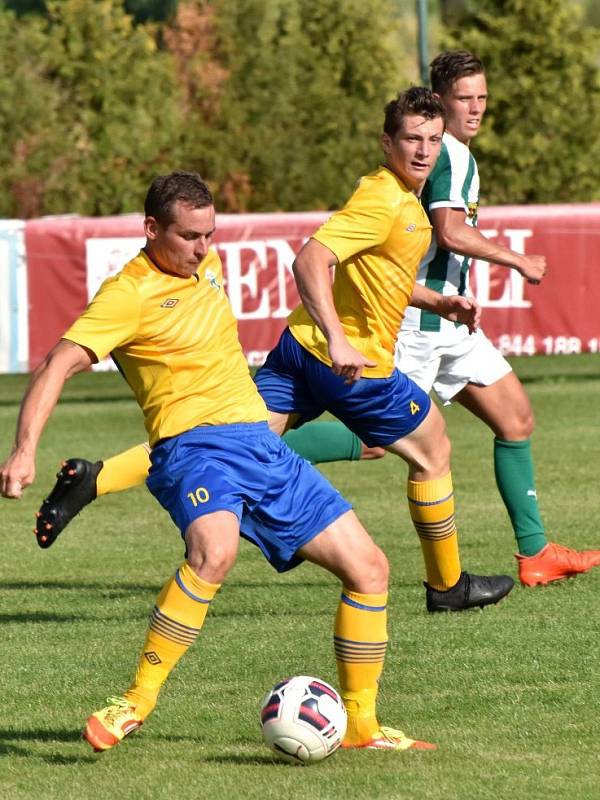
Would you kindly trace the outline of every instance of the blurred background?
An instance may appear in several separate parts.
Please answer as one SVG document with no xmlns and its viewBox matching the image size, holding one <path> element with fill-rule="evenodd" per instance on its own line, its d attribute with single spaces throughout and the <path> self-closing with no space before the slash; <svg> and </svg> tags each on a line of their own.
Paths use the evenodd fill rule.
<svg viewBox="0 0 600 800">
<path fill-rule="evenodd" d="M 181 166 L 200 171 L 214 191 L 220 212 L 329 210 L 342 204 L 358 176 L 378 164 L 383 107 L 399 90 L 423 80 L 424 66 L 443 48 L 463 47 L 474 51 L 485 61 L 491 94 L 486 121 L 472 148 L 484 176 L 482 201 L 486 204 L 584 202 L 600 199 L 600 83 L 600 2 L 594 0 L 303 0 L 4 0 L 0 5 L 0 168 L 3 178 L 0 217 L 24 219 L 51 214 L 107 215 L 138 211 L 148 183 L 155 174 Z"/>
</svg>

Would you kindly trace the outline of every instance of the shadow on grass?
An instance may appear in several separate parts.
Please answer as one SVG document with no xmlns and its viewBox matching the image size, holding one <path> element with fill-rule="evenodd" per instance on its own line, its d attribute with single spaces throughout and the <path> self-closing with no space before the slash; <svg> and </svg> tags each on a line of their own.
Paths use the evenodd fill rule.
<svg viewBox="0 0 600 800">
<path fill-rule="evenodd" d="M 50 741 L 67 742 L 76 742 L 81 741 L 81 730 L 65 730 L 35 729 L 23 731 L 0 729 L 0 748 L 7 742 L 14 741 L 35 741 L 46 742 Z"/>
<path fill-rule="evenodd" d="M 75 743 L 81 742 L 81 730 L 67 731 L 38 730 L 28 731 L 14 731 L 0 730 L 0 756 L 27 758 L 33 758 L 48 764 L 57 765 L 63 765 L 80 764 L 85 762 L 93 763 L 98 759 L 93 755 L 89 754 L 75 755 L 67 755 L 63 753 L 39 753 L 32 747 L 21 746 L 13 742 L 29 742 L 43 744 L 54 742 Z"/>
<path fill-rule="evenodd" d="M 239 754 L 231 755 L 209 756 L 202 759 L 203 763 L 207 763 L 223 765 L 239 765 L 237 766 L 247 765 L 251 766 L 262 765 L 287 769 L 296 765 L 288 763 L 281 759 L 279 759 L 275 756 L 263 755 L 258 756 Z"/>
<path fill-rule="evenodd" d="M 8 581 L 0 582 L 0 590 L 4 589 L 9 590 L 25 591 L 52 590 L 101 590 L 106 593 L 116 591 L 125 593 L 136 592 L 158 592 L 161 588 L 161 584 L 119 583 L 71 581 L 49 581 Z"/>
<path fill-rule="evenodd" d="M 0 624 L 13 623 L 41 624 L 51 622 L 70 623 L 90 621 L 97 619 L 94 617 L 83 615 L 49 613 L 45 612 L 27 612 L 25 613 L 0 614 Z"/>
</svg>

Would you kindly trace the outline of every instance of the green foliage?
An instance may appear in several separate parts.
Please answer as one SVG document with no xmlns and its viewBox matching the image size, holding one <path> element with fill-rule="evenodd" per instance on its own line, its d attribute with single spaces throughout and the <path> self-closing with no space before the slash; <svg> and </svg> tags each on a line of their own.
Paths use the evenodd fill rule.
<svg viewBox="0 0 600 800">
<path fill-rule="evenodd" d="M 42 210 L 39 200 L 52 176 L 53 169 L 60 173 L 69 132 L 62 110 L 62 100 L 59 88 L 47 79 L 47 40 L 45 24 L 40 17 L 17 21 L 12 12 L 0 11 L 0 126 L 0 169 L 5 189 L 0 195 L 0 216 L 30 216 Z"/>
<path fill-rule="evenodd" d="M 0 161 L 5 189 L 0 199 L 0 215 L 25 218 L 50 213 L 110 214 L 138 210 L 150 178 L 159 172 L 181 166 L 198 169 L 212 185 L 221 211 L 297 210 L 338 207 L 347 197 L 357 177 L 378 165 L 383 105 L 417 73 L 414 4 L 408 0 L 243 0 L 0 0 Z M 600 148 L 599 32 L 581 21 L 584 9 L 591 20 L 595 4 L 576 0 L 447 0 L 438 4 L 446 20 L 461 19 L 448 32 L 443 46 L 463 46 L 480 54 L 486 63 L 490 87 L 489 111 L 482 132 L 473 144 L 482 171 L 485 202 L 501 203 L 585 201 L 600 198 L 600 161 L 590 156 Z"/>
<path fill-rule="evenodd" d="M 189 145 L 190 159 L 215 180 L 222 207 L 257 210 L 318 208 L 336 206 L 344 200 L 358 175 L 376 166 L 379 156 L 378 136 L 381 129 L 384 105 L 402 84 L 394 48 L 391 3 L 374 0 L 349 0 L 343 4 L 330 0 L 216 0 L 217 56 L 228 77 L 210 128 L 195 134 Z"/>
<path fill-rule="evenodd" d="M 168 20 L 174 17 L 179 0 L 125 0 L 125 7 L 128 13 L 132 14 L 138 22 L 146 22 L 151 20 L 158 21 Z"/>
<path fill-rule="evenodd" d="M 451 30 L 448 45 L 472 50 L 485 60 L 489 86 L 489 105 L 482 132 L 472 145 L 482 173 L 485 201 L 495 203 L 565 202 L 586 201 L 600 198 L 600 162 L 593 155 L 600 148 L 600 69 L 595 55 L 599 45 L 598 34 L 582 24 L 580 10 L 564 0 L 478 0 L 458 27 Z"/>
<path fill-rule="evenodd" d="M 0 48 L 1 54 L 0 107 L 3 111 L 0 161 L 6 185 L 13 189 L 0 200 L 0 214 L 20 216 L 70 212 L 97 215 L 138 210 L 148 182 L 158 170 L 178 165 L 178 144 L 183 122 L 173 60 L 169 54 L 157 51 L 153 29 L 135 25 L 118 0 L 62 0 L 47 2 L 48 16 L 16 19 L 12 13 L 0 10 Z"/>
<path fill-rule="evenodd" d="M 125 0 L 125 10 L 139 22 L 167 20 L 175 15 L 179 0 Z M 47 13 L 46 0 L 3 0 L 3 5 L 20 16 L 24 14 L 32 13 L 43 14 Z M 88 4 L 93 6 L 93 1 Z"/>
</svg>

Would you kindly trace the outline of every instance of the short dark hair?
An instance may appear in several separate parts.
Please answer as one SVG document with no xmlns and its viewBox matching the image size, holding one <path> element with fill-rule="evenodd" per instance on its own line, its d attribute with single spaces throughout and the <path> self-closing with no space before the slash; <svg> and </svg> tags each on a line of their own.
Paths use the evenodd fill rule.
<svg viewBox="0 0 600 800">
<path fill-rule="evenodd" d="M 167 228 L 173 221 L 173 204 L 179 200 L 193 208 L 202 208 L 214 205 L 214 201 L 211 193 L 206 184 L 198 173 L 179 170 L 166 175 L 156 177 L 152 182 L 148 190 L 144 204 L 145 216 L 155 218 L 160 225 Z"/>
<path fill-rule="evenodd" d="M 414 86 L 399 94 L 397 98 L 388 103 L 385 109 L 384 132 L 392 138 L 403 128 L 404 118 L 408 116 L 421 116 L 427 119 L 433 119 L 439 117 L 445 119 L 444 109 L 438 98 L 433 95 L 432 91 L 426 88 Z"/>
<path fill-rule="evenodd" d="M 430 79 L 432 91 L 442 96 L 448 92 L 456 81 L 463 77 L 478 74 L 485 74 L 485 68 L 482 60 L 470 52 L 462 50 L 448 51 L 439 54 L 430 64 Z"/>
</svg>

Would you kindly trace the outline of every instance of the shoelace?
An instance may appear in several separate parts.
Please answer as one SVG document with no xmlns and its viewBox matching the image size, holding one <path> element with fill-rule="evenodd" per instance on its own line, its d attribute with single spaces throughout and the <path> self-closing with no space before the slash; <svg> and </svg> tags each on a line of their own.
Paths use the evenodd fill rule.
<svg viewBox="0 0 600 800">
<path fill-rule="evenodd" d="M 117 697 L 108 697 L 107 701 L 109 705 L 106 710 L 105 718 L 108 723 L 113 724 L 119 715 L 131 708 L 132 708 L 129 702 L 125 698 Z"/>
<path fill-rule="evenodd" d="M 384 726 L 381 726 L 379 730 L 381 733 L 383 738 L 393 743 L 394 743 L 400 740 L 407 740 L 412 741 L 406 735 L 403 731 Z"/>
</svg>

